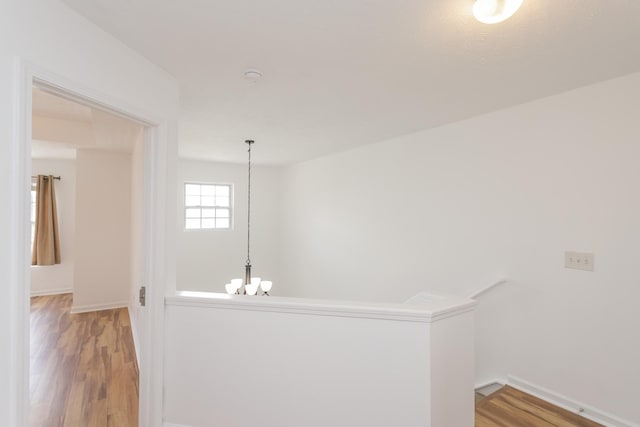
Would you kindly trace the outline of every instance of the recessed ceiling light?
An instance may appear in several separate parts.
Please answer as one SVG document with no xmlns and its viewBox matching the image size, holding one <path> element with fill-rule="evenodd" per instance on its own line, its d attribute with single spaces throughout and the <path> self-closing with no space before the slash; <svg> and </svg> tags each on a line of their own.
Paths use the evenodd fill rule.
<svg viewBox="0 0 640 427">
<path fill-rule="evenodd" d="M 244 71 L 243 75 L 245 79 L 252 82 L 256 82 L 262 78 L 263 74 L 260 70 L 254 69 L 248 69 Z"/>
<path fill-rule="evenodd" d="M 481 22 L 487 24 L 492 24 L 502 22 L 510 17 L 519 9 L 522 4 L 523 0 L 476 0 L 473 9 L 473 13 L 476 19 Z"/>
</svg>

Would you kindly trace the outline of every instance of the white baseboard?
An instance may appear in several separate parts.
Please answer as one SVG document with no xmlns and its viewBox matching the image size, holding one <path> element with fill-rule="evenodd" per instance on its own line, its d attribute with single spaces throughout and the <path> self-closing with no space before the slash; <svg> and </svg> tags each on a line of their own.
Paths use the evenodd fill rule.
<svg viewBox="0 0 640 427">
<path fill-rule="evenodd" d="M 140 345 L 139 341 L 137 321 L 132 314 L 133 311 L 130 303 L 127 308 L 128 308 L 132 336 L 133 338 L 134 346 L 138 367 L 140 367 Z"/>
<path fill-rule="evenodd" d="M 191 427 L 189 426 L 180 424 L 176 424 L 164 422 L 163 425 L 163 427 Z"/>
<path fill-rule="evenodd" d="M 89 312 L 105 310 L 120 308 L 128 308 L 128 301 L 117 302 L 104 304 L 95 304 L 80 306 L 72 306 L 70 313 L 75 314 Z"/>
<path fill-rule="evenodd" d="M 474 389 L 476 390 L 481 389 L 493 384 L 497 384 L 504 385 L 508 382 L 501 378 L 500 379 L 496 379 L 494 380 L 477 383 L 475 385 Z"/>
<path fill-rule="evenodd" d="M 42 296 L 55 295 L 72 293 L 73 292 L 73 288 L 60 288 L 62 289 L 41 290 L 37 291 L 33 290 L 30 292 L 30 296 L 33 297 L 38 296 Z"/>
<path fill-rule="evenodd" d="M 623 419 L 572 399 L 519 378 L 509 375 L 507 384 L 519 390 L 532 395 L 562 408 L 608 427 L 640 427 L 639 425 Z"/>
</svg>

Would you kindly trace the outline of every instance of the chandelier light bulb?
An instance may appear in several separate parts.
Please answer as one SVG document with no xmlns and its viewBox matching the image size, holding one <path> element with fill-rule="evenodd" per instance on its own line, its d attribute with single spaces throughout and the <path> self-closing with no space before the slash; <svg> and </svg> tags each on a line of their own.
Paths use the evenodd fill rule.
<svg viewBox="0 0 640 427">
<path fill-rule="evenodd" d="M 512 16 L 521 6 L 524 0 L 476 0 L 473 9 L 473 13 L 476 19 L 481 22 L 487 24 L 493 24 L 501 22 Z"/>
<path fill-rule="evenodd" d="M 263 292 L 267 293 L 271 290 L 272 286 L 272 282 L 270 281 L 262 281 L 260 284 L 260 286 Z"/>
<path fill-rule="evenodd" d="M 258 287 L 258 285 L 256 284 L 246 284 L 245 287 L 246 293 L 251 296 L 256 295 Z"/>
<path fill-rule="evenodd" d="M 237 289 L 234 284 L 230 283 L 229 283 L 225 285 L 225 289 L 227 293 L 228 294 L 232 294 L 236 293 Z"/>
</svg>

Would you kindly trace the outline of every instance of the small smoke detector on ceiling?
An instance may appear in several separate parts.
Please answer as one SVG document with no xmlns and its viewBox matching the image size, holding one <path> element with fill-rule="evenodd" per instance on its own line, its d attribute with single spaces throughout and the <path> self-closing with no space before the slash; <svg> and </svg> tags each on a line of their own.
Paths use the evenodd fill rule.
<svg viewBox="0 0 640 427">
<path fill-rule="evenodd" d="M 248 69 L 243 72 L 243 77 L 247 80 L 254 83 L 260 80 L 263 76 L 263 75 L 262 71 L 255 69 Z"/>
</svg>

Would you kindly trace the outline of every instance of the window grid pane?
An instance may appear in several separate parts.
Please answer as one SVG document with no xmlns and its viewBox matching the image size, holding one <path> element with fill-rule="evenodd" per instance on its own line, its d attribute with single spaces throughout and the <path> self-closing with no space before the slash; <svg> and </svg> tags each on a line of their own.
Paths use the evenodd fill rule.
<svg viewBox="0 0 640 427">
<path fill-rule="evenodd" d="M 215 196 L 216 194 L 216 186 L 210 185 L 202 185 L 201 188 L 201 195 L 206 196 Z"/>
<path fill-rule="evenodd" d="M 188 229 L 197 229 L 201 228 L 200 225 L 200 219 L 186 219 L 185 224 L 185 228 Z"/>
<path fill-rule="evenodd" d="M 194 184 L 186 184 L 185 187 L 185 194 L 187 195 L 200 196 L 201 194 L 200 189 L 200 185 Z"/>
<path fill-rule="evenodd" d="M 231 185 L 221 184 L 205 184 L 185 183 L 185 194 L 184 198 L 185 206 L 185 229 L 227 229 L 231 228 L 231 204 L 232 198 Z"/>
<path fill-rule="evenodd" d="M 200 218 L 201 216 L 201 209 L 199 208 L 187 208 L 186 211 L 186 218 Z"/>
<path fill-rule="evenodd" d="M 215 218 L 216 214 L 216 209 L 212 208 L 203 208 L 202 211 L 202 218 Z"/>
<path fill-rule="evenodd" d="M 215 206 L 215 197 L 211 196 L 202 196 L 201 199 L 201 205 L 204 206 L 211 206 L 211 207 Z"/>
<path fill-rule="evenodd" d="M 185 199 L 185 205 L 188 206 L 200 206 L 201 204 L 200 196 L 195 196 L 187 195 Z"/>
<path fill-rule="evenodd" d="M 216 190 L 216 196 L 227 197 L 231 196 L 230 195 L 230 187 L 225 185 L 226 186 L 218 186 Z"/>
<path fill-rule="evenodd" d="M 202 229 L 209 229 L 216 228 L 215 221 L 214 219 L 204 219 L 203 217 L 202 222 Z"/>
</svg>

